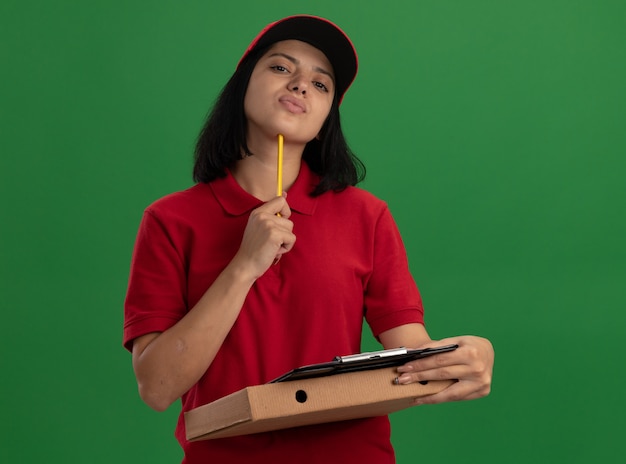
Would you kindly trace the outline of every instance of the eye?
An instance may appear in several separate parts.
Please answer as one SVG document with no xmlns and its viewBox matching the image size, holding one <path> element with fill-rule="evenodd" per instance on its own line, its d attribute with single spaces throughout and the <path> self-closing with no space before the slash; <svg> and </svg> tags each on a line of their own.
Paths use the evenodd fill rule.
<svg viewBox="0 0 626 464">
<path fill-rule="evenodd" d="M 317 81 L 313 83 L 315 87 L 326 93 L 330 92 L 329 91 L 328 87 L 323 83 Z"/>
<path fill-rule="evenodd" d="M 279 65 L 271 65 L 270 68 L 280 73 L 284 73 L 288 72 L 288 69 L 283 66 Z"/>
</svg>

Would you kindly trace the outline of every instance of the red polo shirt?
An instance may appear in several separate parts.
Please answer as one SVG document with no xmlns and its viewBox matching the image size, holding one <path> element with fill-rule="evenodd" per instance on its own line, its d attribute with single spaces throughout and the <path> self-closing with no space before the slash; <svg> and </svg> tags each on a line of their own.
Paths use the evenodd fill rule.
<svg viewBox="0 0 626 464">
<path fill-rule="evenodd" d="M 409 272 L 404 248 L 396 226 L 385 203 L 359 188 L 350 187 L 341 192 L 329 192 L 314 198 L 308 194 L 319 180 L 303 161 L 299 176 L 288 193 L 296 242 L 294 248 L 255 282 L 248 295 L 238 318 L 206 374 L 181 398 L 184 412 L 251 385 L 262 384 L 298 366 L 328 361 L 337 356 L 359 352 L 363 319 L 367 321 L 374 335 L 400 325 L 424 321 L 419 292 Z M 146 209 L 139 231 L 133 257 L 125 309 L 124 344 L 130 350 L 134 338 L 152 332 L 165 331 L 185 315 L 196 303 L 238 250 L 250 212 L 262 203 L 242 189 L 229 173 L 225 178 L 164 197 Z M 175 433 L 185 452 L 185 462 L 238 462 L 244 459 L 254 463 L 279 462 L 297 455 L 297 462 L 394 462 L 389 437 L 389 424 L 385 417 L 327 424 L 233 438 L 187 443 L 182 413 Z"/>
</svg>

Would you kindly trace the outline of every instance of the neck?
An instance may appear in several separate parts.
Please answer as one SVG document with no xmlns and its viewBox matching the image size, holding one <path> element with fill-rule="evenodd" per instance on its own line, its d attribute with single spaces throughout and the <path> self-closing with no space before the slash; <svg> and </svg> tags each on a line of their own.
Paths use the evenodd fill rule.
<svg viewBox="0 0 626 464">
<path fill-rule="evenodd" d="M 245 191 L 263 201 L 268 201 L 277 195 L 277 176 L 278 144 L 277 140 L 263 144 L 249 144 L 252 155 L 248 156 L 237 162 L 232 172 L 235 179 Z M 288 191 L 295 181 L 299 173 L 304 146 L 296 146 L 289 144 L 285 139 L 283 151 L 283 190 Z"/>
</svg>

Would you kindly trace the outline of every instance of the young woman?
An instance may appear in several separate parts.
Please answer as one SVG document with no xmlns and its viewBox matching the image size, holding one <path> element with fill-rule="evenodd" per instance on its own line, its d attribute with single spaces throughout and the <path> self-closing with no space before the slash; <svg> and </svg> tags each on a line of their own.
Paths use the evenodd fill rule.
<svg viewBox="0 0 626 464">
<path fill-rule="evenodd" d="M 141 398 L 155 410 L 163 410 L 181 397 L 183 413 L 250 385 L 263 384 L 294 368 L 359 352 L 364 318 L 385 348 L 439 346 L 456 342 L 458 350 L 409 363 L 397 369 L 399 384 L 438 379 L 460 380 L 436 395 L 420 399 L 420 404 L 478 398 L 489 393 L 493 360 L 492 344 L 480 337 L 466 336 L 431 341 L 423 325 L 423 312 L 419 292 L 410 274 L 402 241 L 386 204 L 355 186 L 363 175 L 360 163 L 347 146 L 340 127 L 339 104 L 357 72 L 357 57 L 350 39 L 335 25 L 322 18 L 296 15 L 269 25 L 254 39 L 220 96 L 197 142 L 194 175 L 197 184 L 185 191 L 165 196 L 146 209 L 136 241 L 125 308 L 124 346 L 131 351 Z M 182 411 L 175 433 L 185 453 L 184 463 L 235 462 L 275 463 L 294 458 L 301 463 L 327 462 L 394 463 L 388 418 L 380 417 L 339 422 L 216 440 L 186 442 Z M 284 137 L 283 196 L 276 196 L 278 134 Z"/>
</svg>

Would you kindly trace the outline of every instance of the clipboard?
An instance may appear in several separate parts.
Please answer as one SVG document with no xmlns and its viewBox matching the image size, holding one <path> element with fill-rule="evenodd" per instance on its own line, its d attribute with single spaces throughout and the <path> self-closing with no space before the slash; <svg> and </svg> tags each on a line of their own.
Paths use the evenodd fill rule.
<svg viewBox="0 0 626 464">
<path fill-rule="evenodd" d="M 368 352 L 345 356 L 337 356 L 333 361 L 303 366 L 294 369 L 269 382 L 270 383 L 276 383 L 321 377 L 345 373 L 378 369 L 389 367 L 399 366 L 407 362 L 441 353 L 449 352 L 458 348 L 458 345 L 453 344 L 439 347 L 420 349 L 408 349 L 403 347 L 399 348 L 378 351 Z"/>
</svg>

